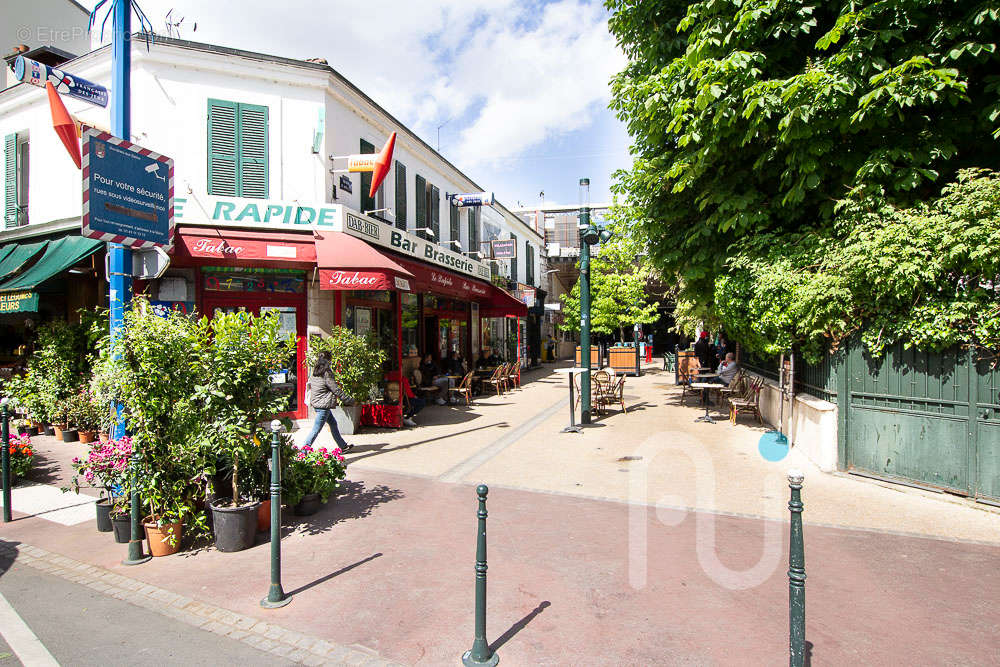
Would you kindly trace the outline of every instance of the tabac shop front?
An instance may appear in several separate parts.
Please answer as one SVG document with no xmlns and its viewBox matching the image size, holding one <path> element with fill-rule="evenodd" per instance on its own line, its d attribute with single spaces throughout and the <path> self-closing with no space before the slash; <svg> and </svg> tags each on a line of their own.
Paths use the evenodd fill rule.
<svg viewBox="0 0 1000 667">
<path fill-rule="evenodd" d="M 479 356 L 489 318 L 524 318 L 526 305 L 489 283 L 490 266 L 338 205 L 302 206 L 293 204 L 214 198 L 198 208 L 207 216 L 195 218 L 183 201 L 171 270 L 149 290 L 156 307 L 200 311 L 210 315 L 221 310 L 243 309 L 259 314 L 273 309 L 281 314 L 283 327 L 298 338 L 297 358 L 275 376 L 275 382 L 290 395 L 290 416 L 299 420 L 307 417 L 304 362 L 308 336 L 328 331 L 331 325 L 343 325 L 362 335 L 371 333 L 387 357 L 385 372 L 402 369 L 405 373 L 418 364 L 421 352 L 441 359 L 454 350 L 471 364 Z M 391 391 L 363 410 L 364 423 L 391 426 L 402 426 L 398 392 Z"/>
</svg>

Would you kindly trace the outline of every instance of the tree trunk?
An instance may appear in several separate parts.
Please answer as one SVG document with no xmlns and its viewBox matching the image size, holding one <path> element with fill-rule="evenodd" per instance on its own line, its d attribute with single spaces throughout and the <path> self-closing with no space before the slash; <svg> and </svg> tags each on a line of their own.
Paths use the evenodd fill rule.
<svg viewBox="0 0 1000 667">
<path fill-rule="evenodd" d="M 232 482 L 233 498 L 233 507 L 238 507 L 240 503 L 239 501 L 238 488 L 238 457 L 234 452 L 233 461 L 233 478 Z"/>
</svg>

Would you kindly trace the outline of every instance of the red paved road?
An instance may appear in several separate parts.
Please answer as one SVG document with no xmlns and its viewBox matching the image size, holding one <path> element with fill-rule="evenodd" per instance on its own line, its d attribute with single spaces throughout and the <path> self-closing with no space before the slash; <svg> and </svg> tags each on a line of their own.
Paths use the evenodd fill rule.
<svg viewBox="0 0 1000 667">
<path fill-rule="evenodd" d="M 705 515 L 661 513 L 639 507 L 637 525 L 646 527 L 648 574 L 644 588 L 629 584 L 629 507 L 623 504 L 495 488 L 489 500 L 489 639 L 503 641 L 499 649 L 503 665 L 781 664 L 787 661 L 787 535 L 781 523 L 780 557 L 759 585 L 738 591 L 718 584 L 698 562 L 712 560 Z M 267 589 L 268 549 L 264 543 L 238 555 L 204 551 L 160 559 L 136 569 L 119 566 L 125 550 L 87 524 L 67 529 L 33 517 L 0 527 L 0 538 L 41 546 L 200 599 L 346 645 L 360 644 L 377 650 L 383 657 L 411 664 L 454 664 L 472 642 L 476 502 L 474 487 L 365 471 L 356 474 L 347 496 L 296 529 L 305 532 L 284 539 L 284 585 L 296 599 L 283 609 L 265 613 L 256 605 Z M 1000 664 L 1000 548 L 806 525 L 807 635 L 815 664 Z M 764 540 L 765 521 L 719 516 L 714 518 L 715 552 L 722 567 L 742 570 L 756 564 Z M 809 517 L 808 480 L 803 495 Z"/>
</svg>

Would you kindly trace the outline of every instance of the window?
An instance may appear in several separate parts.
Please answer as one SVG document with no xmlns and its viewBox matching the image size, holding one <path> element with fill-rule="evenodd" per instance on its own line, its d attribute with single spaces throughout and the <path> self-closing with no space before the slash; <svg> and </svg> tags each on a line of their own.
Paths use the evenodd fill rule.
<svg viewBox="0 0 1000 667">
<path fill-rule="evenodd" d="M 461 210 L 459 207 L 452 205 L 449 201 L 450 219 L 449 249 L 454 250 L 461 250 L 460 239 L 460 214 Z M 458 242 L 458 246 L 457 244 L 452 242 Z"/>
<path fill-rule="evenodd" d="M 525 243 L 525 283 L 531 286 L 535 286 L 534 265 L 534 250 L 532 245 L 527 240 Z"/>
<path fill-rule="evenodd" d="M 428 206 L 430 214 L 430 227 L 432 228 L 434 237 L 432 240 L 436 242 L 440 241 L 442 237 L 440 231 L 440 198 L 439 189 L 435 186 L 431 185 L 428 190 Z"/>
<path fill-rule="evenodd" d="M 441 239 L 440 230 L 440 195 L 438 187 L 429 184 L 421 175 L 416 175 L 416 233 L 419 237 L 436 243 Z M 432 233 L 427 232 L 429 228 Z"/>
<path fill-rule="evenodd" d="M 395 161 L 395 224 L 397 228 L 404 231 L 407 229 L 406 170 L 405 166 L 398 161 Z"/>
<path fill-rule="evenodd" d="M 471 207 L 468 212 L 468 252 L 481 252 L 479 229 L 478 225 L 479 211 L 477 207 Z M 481 256 L 476 256 L 481 259 Z"/>
<path fill-rule="evenodd" d="M 360 184 L 361 194 L 360 207 L 362 213 L 378 208 L 375 204 L 375 199 L 369 196 L 373 176 L 372 172 L 361 172 Z M 376 152 L 374 145 L 361 138 L 360 143 L 360 154 L 372 154 Z"/>
<path fill-rule="evenodd" d="M 208 194 L 219 196 L 236 196 L 252 198 L 268 198 L 268 107 L 222 100 L 208 99 Z"/>
<path fill-rule="evenodd" d="M 425 240 L 429 238 L 425 230 L 428 226 L 427 213 L 427 199 L 426 192 L 427 184 L 425 179 L 418 174 L 415 178 L 416 183 L 415 192 L 415 203 L 416 207 L 415 218 L 415 226 L 417 235 Z"/>
<path fill-rule="evenodd" d="M 4 171 L 4 193 L 3 228 L 13 228 L 28 224 L 28 203 L 29 145 L 27 133 L 6 135 L 4 143 L 3 163 Z"/>
<path fill-rule="evenodd" d="M 517 236 L 511 232 L 510 237 L 514 242 L 513 244 L 514 248 L 514 257 L 510 261 L 510 280 L 517 282 L 518 280 L 518 270 L 517 249 Z"/>
</svg>

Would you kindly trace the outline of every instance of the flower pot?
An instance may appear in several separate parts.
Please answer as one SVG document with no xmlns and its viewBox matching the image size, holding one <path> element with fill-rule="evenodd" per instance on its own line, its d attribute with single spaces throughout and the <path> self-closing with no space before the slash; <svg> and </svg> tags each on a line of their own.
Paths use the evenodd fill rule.
<svg viewBox="0 0 1000 667">
<path fill-rule="evenodd" d="M 88 444 L 94 442 L 97 438 L 97 432 L 95 431 L 79 430 L 79 438 L 80 442 L 84 444 Z"/>
<path fill-rule="evenodd" d="M 316 513 L 322 508 L 324 504 L 321 500 L 319 494 L 313 493 L 304 495 L 299 503 L 295 505 L 293 511 L 296 516 L 308 516 Z"/>
<path fill-rule="evenodd" d="M 53 433 L 56 438 L 62 438 L 63 429 L 67 429 L 65 424 L 52 424 Z"/>
<path fill-rule="evenodd" d="M 110 441 L 110 433 L 104 431 L 100 431 L 99 434 L 99 438 L 101 443 L 109 443 Z"/>
<path fill-rule="evenodd" d="M 131 535 L 131 523 L 129 513 L 123 514 L 114 514 L 109 517 L 112 524 L 115 542 L 125 544 L 129 543 Z"/>
<path fill-rule="evenodd" d="M 167 556 L 178 552 L 180 548 L 180 540 L 183 523 L 166 523 L 159 527 L 152 517 L 147 517 L 143 522 L 150 554 L 154 557 Z"/>
<path fill-rule="evenodd" d="M 332 413 L 339 430 L 342 435 L 352 435 L 357 433 L 360 422 L 362 409 L 360 405 L 352 406 L 338 406 L 332 409 Z"/>
<path fill-rule="evenodd" d="M 223 552 L 234 552 L 243 550 L 253 546 L 256 539 L 259 501 L 236 507 L 226 507 L 230 499 L 219 499 L 213 501 L 210 506 L 212 516 L 216 547 Z"/>
<path fill-rule="evenodd" d="M 62 430 L 61 435 L 62 441 L 65 443 L 70 443 L 78 441 L 79 437 L 79 433 L 77 429 L 73 428 L 67 428 Z"/>
<path fill-rule="evenodd" d="M 30 425 L 22 429 L 22 432 L 30 436 L 36 436 L 41 434 L 38 426 L 34 425 Z"/>
<path fill-rule="evenodd" d="M 55 436 L 55 430 L 53 425 L 46 423 L 42 425 L 43 434 L 47 436 Z"/>
<path fill-rule="evenodd" d="M 266 499 L 261 501 L 258 509 L 257 520 L 257 532 L 268 532 L 270 528 L 271 516 L 271 499 Z"/>
<path fill-rule="evenodd" d="M 110 516 L 110 512 L 112 507 L 112 502 L 109 498 L 102 497 L 95 503 L 97 530 L 100 532 L 113 532 L 113 527 Z"/>
</svg>

